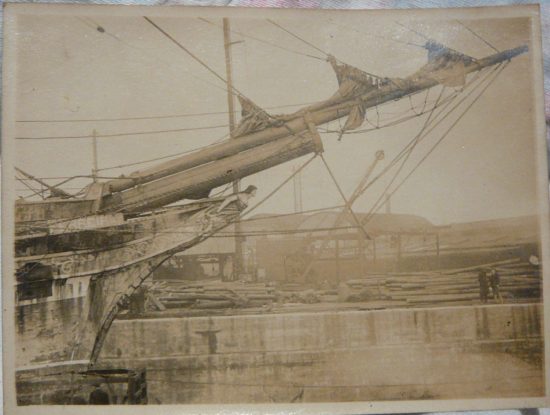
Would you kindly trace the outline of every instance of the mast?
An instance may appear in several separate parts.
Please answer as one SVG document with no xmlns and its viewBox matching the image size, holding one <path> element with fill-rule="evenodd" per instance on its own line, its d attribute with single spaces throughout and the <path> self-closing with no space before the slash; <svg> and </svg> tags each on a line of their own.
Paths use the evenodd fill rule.
<svg viewBox="0 0 550 415">
<path fill-rule="evenodd" d="M 224 43 L 226 70 L 227 90 L 227 95 L 229 122 L 230 138 L 235 139 L 232 135 L 236 125 L 234 108 L 235 108 L 232 73 L 231 35 L 229 18 L 223 18 L 223 27 Z M 235 246 L 234 277 L 238 277 L 242 271 L 243 254 L 242 245 L 242 239 L 239 235 L 241 228 L 239 219 L 234 222 L 235 236 L 234 240 Z M 236 193 L 240 191 L 240 180 L 235 180 L 232 184 L 233 192 Z"/>
<path fill-rule="evenodd" d="M 97 182 L 98 165 L 97 152 L 97 132 L 94 128 L 92 134 L 92 135 L 93 163 L 92 174 L 93 182 Z"/>
</svg>

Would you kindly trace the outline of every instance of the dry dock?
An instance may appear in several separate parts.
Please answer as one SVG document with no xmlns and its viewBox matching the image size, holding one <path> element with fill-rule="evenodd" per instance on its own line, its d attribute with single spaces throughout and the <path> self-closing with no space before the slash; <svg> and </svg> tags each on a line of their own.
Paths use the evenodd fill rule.
<svg viewBox="0 0 550 415">
<path fill-rule="evenodd" d="M 507 304 L 498 305 L 359 311 L 334 311 L 200 317 L 117 320 L 113 325 L 100 358 L 100 365 L 147 368 L 149 403 L 212 403 L 305 402 L 500 397 L 543 396 L 542 349 L 542 304 Z"/>
</svg>

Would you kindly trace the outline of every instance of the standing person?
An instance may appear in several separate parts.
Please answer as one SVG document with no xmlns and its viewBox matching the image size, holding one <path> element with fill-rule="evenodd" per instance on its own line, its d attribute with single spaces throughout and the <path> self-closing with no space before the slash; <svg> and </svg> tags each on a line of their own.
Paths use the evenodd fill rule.
<svg viewBox="0 0 550 415">
<path fill-rule="evenodd" d="M 110 403 L 110 399 L 108 393 L 104 391 L 101 387 L 101 382 L 100 384 L 99 382 L 94 384 L 95 389 L 90 393 L 89 400 L 89 404 L 94 405 L 109 405 Z"/>
<path fill-rule="evenodd" d="M 135 291 L 130 297 L 129 308 L 129 314 L 135 315 L 139 315 L 145 313 L 145 303 L 147 291 L 143 286 L 139 286 Z"/>
<path fill-rule="evenodd" d="M 496 302 L 503 303 L 503 301 L 502 297 L 500 293 L 500 276 L 496 269 L 492 268 L 490 271 L 489 276 L 489 280 L 491 288 L 493 294 L 493 298 Z"/>
<path fill-rule="evenodd" d="M 480 288 L 480 300 L 483 304 L 487 303 L 489 287 L 489 283 L 487 274 L 485 270 L 483 269 L 479 269 L 478 275 L 478 279 Z"/>
</svg>

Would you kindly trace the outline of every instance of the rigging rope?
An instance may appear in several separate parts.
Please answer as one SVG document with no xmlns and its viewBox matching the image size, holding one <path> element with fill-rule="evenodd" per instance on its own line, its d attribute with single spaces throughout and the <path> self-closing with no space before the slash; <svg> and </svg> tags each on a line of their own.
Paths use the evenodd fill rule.
<svg viewBox="0 0 550 415">
<path fill-rule="evenodd" d="M 455 93 L 443 99 L 438 105 L 431 108 L 420 113 L 410 115 L 405 117 L 401 116 L 393 117 L 389 120 L 393 120 L 385 124 L 379 124 L 379 121 L 377 121 L 378 125 L 373 124 L 368 118 L 366 113 L 365 117 L 365 121 L 373 127 L 364 129 L 346 131 L 345 134 L 347 135 L 360 134 L 391 127 L 405 122 L 416 118 L 429 112 L 434 108 L 437 108 L 445 104 L 450 100 L 454 99 L 458 94 L 459 91 L 455 91 Z M 339 134 L 342 129 L 336 130 L 331 130 L 327 128 L 320 133 L 327 134 Z M 410 109 L 406 111 L 403 113 L 405 114 L 411 111 Z"/>
<path fill-rule="evenodd" d="M 229 137 L 229 133 L 228 133 L 211 143 L 205 146 L 168 155 L 140 161 L 124 164 L 97 169 L 98 172 L 103 171 L 116 169 L 128 167 L 145 164 L 150 162 L 157 161 L 192 153 L 215 145 L 219 143 L 225 139 Z"/>
<path fill-rule="evenodd" d="M 184 46 L 168 33 L 149 18 L 145 16 L 143 16 L 146 21 L 152 25 L 169 39 L 181 49 L 194 59 L 216 77 L 221 80 L 225 84 L 232 89 L 231 93 L 236 95 L 245 96 L 241 92 L 232 85 L 229 85 L 228 81 L 220 75 L 206 63 Z"/>
<path fill-rule="evenodd" d="M 218 125 L 199 127 L 194 127 L 175 129 L 162 130 L 144 131 L 128 132 L 108 134 L 95 134 L 97 135 L 90 134 L 86 135 L 64 136 L 56 136 L 34 137 L 15 137 L 16 139 L 23 140 L 40 140 L 63 139 L 71 139 L 100 138 L 107 138 L 127 136 L 137 135 L 158 134 L 179 132 L 186 131 L 191 131 L 206 130 L 224 128 L 228 127 L 227 123 L 222 125 Z"/>
<path fill-rule="evenodd" d="M 121 117 L 113 118 L 96 118 L 74 119 L 64 119 L 42 120 L 17 120 L 18 123 L 60 123 L 83 122 L 98 122 L 123 121 L 157 119 L 183 118 L 188 117 L 193 117 L 215 115 L 225 115 L 229 114 L 229 111 L 218 111 L 214 112 L 189 113 L 183 114 L 164 115 L 146 116 Z M 316 101 L 310 102 L 299 103 L 265 107 L 265 109 L 276 109 L 294 107 L 298 106 L 315 104 Z M 234 113 L 238 113 L 241 111 L 235 110 Z"/>
<path fill-rule="evenodd" d="M 271 197 L 277 192 L 296 175 L 300 172 L 316 158 L 318 154 L 315 154 L 301 166 L 297 169 L 286 179 L 273 190 L 266 196 L 262 199 L 255 205 L 241 214 L 240 219 L 249 214 L 257 208 Z"/>
<path fill-rule="evenodd" d="M 423 113 L 427 105 L 430 89 L 427 89 L 426 94 L 423 105 L 422 109 L 418 114 L 416 111 L 413 104 L 412 99 L 412 95 L 408 95 L 409 101 L 411 108 L 415 115 L 417 115 L 417 116 Z"/>
<path fill-rule="evenodd" d="M 359 34 L 376 38 L 381 39 L 387 41 L 391 41 L 402 44 L 410 46 L 421 47 L 419 48 L 424 48 L 424 46 L 422 45 L 417 44 L 400 40 L 396 39 L 392 37 L 386 38 L 386 37 L 375 34 L 371 34 L 364 32 L 358 30 L 352 27 L 338 24 L 333 21 L 333 19 L 328 19 L 329 22 L 334 25 L 338 27 L 353 31 Z"/>
<path fill-rule="evenodd" d="M 100 33 L 104 33 L 117 40 L 128 47 L 132 49 L 152 55 L 149 49 L 147 49 L 133 45 L 120 38 L 117 36 L 110 33 L 103 29 L 103 32 L 98 30 Z M 177 70 L 182 70 L 192 77 L 202 82 L 225 92 L 227 92 L 227 89 L 219 85 L 204 79 L 198 76 L 184 68 L 180 68 Z M 156 62 L 160 61 L 165 63 L 169 67 L 173 67 L 173 63 L 169 62 L 158 56 L 154 56 Z M 87 24 L 86 21 L 77 17 L 77 19 L 81 21 L 87 25 L 85 26 L 91 27 L 95 32 L 97 29 L 97 27 Z M 94 22 L 97 26 L 103 28 L 103 27 Z"/>
<path fill-rule="evenodd" d="M 406 26 L 398 21 L 395 21 L 396 24 L 405 29 L 421 37 L 425 40 L 427 41 L 431 41 L 432 40 L 420 32 Z"/>
<path fill-rule="evenodd" d="M 426 119 L 421 129 L 414 139 L 412 144 L 406 152 L 402 162 L 394 174 L 390 181 L 381 193 L 378 199 L 373 206 L 375 206 L 379 203 L 386 197 L 386 193 L 391 186 L 397 178 L 403 169 L 408 160 L 412 154 L 414 150 L 422 138 L 422 136 L 426 129 L 431 123 L 435 110 L 435 106 Z M 367 214 L 366 219 L 363 220 L 365 224 L 373 214 L 372 208 Z M 444 84 L 441 89 L 440 93 L 438 97 L 438 102 L 442 96 L 445 89 Z M 362 192 L 366 191 L 367 187 L 366 186 Z M 436 104 L 437 107 L 437 101 Z"/>
<path fill-rule="evenodd" d="M 293 33 L 277 23 L 270 19 L 267 19 L 267 21 L 282 30 L 290 35 L 295 38 L 319 52 L 325 55 L 326 56 L 330 55 L 329 54 L 321 49 L 310 42 Z"/>
<path fill-rule="evenodd" d="M 471 33 L 476 37 L 479 39 L 492 49 L 498 53 L 500 52 L 499 50 L 490 43 L 484 38 L 478 34 L 469 27 L 459 20 L 457 18 L 456 21 L 457 22 Z"/>
<path fill-rule="evenodd" d="M 356 224 L 362 231 L 362 232 L 367 239 L 371 239 L 362 226 L 360 221 L 353 210 L 351 204 L 347 199 L 343 191 L 335 177 L 326 160 L 321 153 L 320 157 L 330 176 L 345 204 L 345 207 L 348 211 L 352 217 Z"/>
<path fill-rule="evenodd" d="M 38 190 L 35 189 L 26 182 L 29 181 L 34 181 L 31 179 L 23 179 L 19 177 L 16 176 L 16 180 L 20 181 L 28 189 L 22 189 L 25 191 L 29 191 L 34 192 L 30 195 L 28 195 L 22 198 L 26 199 L 36 195 L 40 196 L 42 200 L 44 200 L 44 196 L 43 194 L 45 190 L 44 189 Z"/>
<path fill-rule="evenodd" d="M 375 183 L 379 179 L 390 169 L 403 157 L 410 146 L 414 143 L 415 139 L 413 138 L 395 158 L 375 177 L 366 185 L 365 190 Z M 466 99 L 471 95 L 477 86 L 476 86 L 457 104 L 448 112 L 442 116 L 439 120 L 435 121 L 432 126 L 425 132 L 424 137 L 432 131 L 439 125 Z M 458 95 L 456 92 L 446 99 L 451 98 L 450 100 L 443 105 L 440 112 L 435 117 L 439 117 L 445 110 L 455 99 Z M 467 83 L 466 88 L 470 86 L 475 83 L 480 76 L 481 72 L 479 72 Z M 485 78 L 480 81 L 479 85 L 481 84 Z"/>
<path fill-rule="evenodd" d="M 295 38 L 325 55 L 327 57 L 331 55 L 304 39 L 278 24 L 272 20 L 271 19 L 267 19 L 267 21 L 274 25 Z M 370 73 L 362 69 L 360 69 L 361 71 L 370 76 L 377 79 L 382 80 L 385 78 L 378 75 Z M 347 63 L 335 58 L 338 62 L 345 64 Z"/>
<path fill-rule="evenodd" d="M 416 34 L 424 39 L 429 42 L 435 41 L 439 44 L 443 45 L 445 48 L 458 54 L 467 56 L 475 61 L 477 61 L 478 60 L 474 57 L 470 56 L 456 50 L 440 42 L 438 42 L 433 39 L 429 38 L 420 32 L 411 28 L 410 28 L 403 24 L 397 21 L 395 21 L 396 24 Z"/>
<path fill-rule="evenodd" d="M 233 30 L 229 30 L 230 32 L 244 37 L 249 38 L 258 42 L 266 44 L 271 46 L 288 52 L 306 57 L 313 58 L 313 59 L 325 61 L 325 58 L 320 57 L 308 54 L 291 49 L 282 46 L 264 39 L 258 38 L 254 36 L 244 33 L 240 31 Z M 204 22 L 219 28 L 223 28 L 221 26 L 204 18 L 200 17 L 198 19 Z"/>
<path fill-rule="evenodd" d="M 485 86 L 483 87 L 481 91 L 459 116 L 443 134 L 440 138 L 434 145 L 413 168 L 398 185 L 395 189 L 390 192 L 388 196 L 392 196 L 411 176 L 429 156 L 442 141 L 447 137 L 450 132 L 466 114 L 470 108 L 474 105 L 487 89 L 497 78 L 507 64 L 497 66 L 494 71 L 482 80 L 484 81 L 493 76 Z M 379 203 L 381 199 L 380 197 L 375 203 L 362 223 L 365 224 L 372 219 L 373 215 L 384 205 Z M 386 192 L 389 187 L 388 185 L 381 196 L 387 195 Z M 465 99 L 463 99 L 458 105 L 462 104 Z M 450 112 L 454 111 L 455 107 Z M 476 88 L 482 84 L 480 83 Z M 468 96 L 464 98 L 469 98 L 469 94 Z"/>
</svg>

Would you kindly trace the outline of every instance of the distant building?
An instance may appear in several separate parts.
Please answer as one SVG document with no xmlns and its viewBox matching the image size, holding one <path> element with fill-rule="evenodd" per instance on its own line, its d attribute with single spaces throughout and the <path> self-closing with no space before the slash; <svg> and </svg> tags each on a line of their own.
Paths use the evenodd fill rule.
<svg viewBox="0 0 550 415">
<path fill-rule="evenodd" d="M 172 279 L 201 280 L 209 278 L 222 279 L 222 280 L 231 281 L 237 278 L 234 271 L 235 247 L 235 243 L 234 238 L 226 236 L 209 238 L 188 250 L 173 256 L 155 271 L 153 279 Z M 234 232 L 233 227 L 227 227 L 225 232 Z"/>
<path fill-rule="evenodd" d="M 305 216 L 286 234 L 269 235 L 257 238 L 255 243 L 257 272 L 265 278 L 281 282 L 297 282 L 316 285 L 327 285 L 334 286 L 343 280 L 363 276 L 368 272 L 398 270 L 407 250 L 429 249 L 432 254 L 437 251 L 437 228 L 424 218 L 412 215 L 376 214 L 367 220 L 367 214 L 355 214 L 359 221 L 366 221 L 362 231 L 357 225 L 355 220 L 351 215 L 338 212 L 325 212 Z"/>
<path fill-rule="evenodd" d="M 229 281 L 239 279 L 335 286 L 341 281 L 379 272 L 419 271 L 476 265 L 513 257 L 520 257 L 526 260 L 532 255 L 540 257 L 538 250 L 538 230 L 536 217 L 524 217 L 436 226 L 423 217 L 414 215 L 379 213 L 369 218 L 363 213 L 356 213 L 356 217 L 364 224 L 364 233 L 349 214 L 343 215 L 339 212 L 330 211 L 311 214 L 287 215 L 265 214 L 253 216 L 241 222 L 240 228 L 243 238 L 243 270 L 239 276 L 234 272 L 235 254 L 234 229 L 229 228 L 189 250 L 174 256 L 155 273 L 155 278 L 171 278 L 193 280 L 213 278 Z"/>
</svg>

